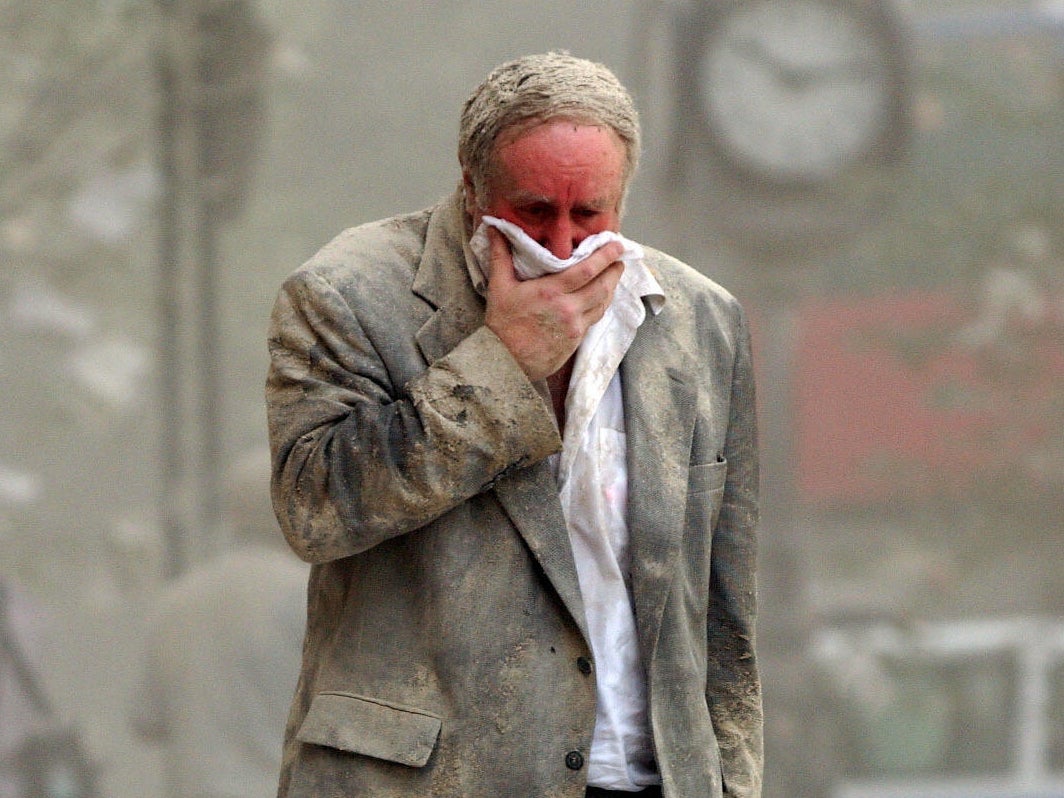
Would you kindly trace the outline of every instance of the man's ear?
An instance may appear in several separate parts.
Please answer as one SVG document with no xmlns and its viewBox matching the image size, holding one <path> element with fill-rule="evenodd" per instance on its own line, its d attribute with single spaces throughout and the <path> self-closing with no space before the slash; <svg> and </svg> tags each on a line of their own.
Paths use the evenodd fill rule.
<svg viewBox="0 0 1064 798">
<path fill-rule="evenodd" d="M 472 178 L 468 169 L 463 169 L 462 174 L 462 186 L 463 190 L 465 211 L 471 218 L 475 218 L 475 211 L 477 210 L 476 195 Z"/>
</svg>

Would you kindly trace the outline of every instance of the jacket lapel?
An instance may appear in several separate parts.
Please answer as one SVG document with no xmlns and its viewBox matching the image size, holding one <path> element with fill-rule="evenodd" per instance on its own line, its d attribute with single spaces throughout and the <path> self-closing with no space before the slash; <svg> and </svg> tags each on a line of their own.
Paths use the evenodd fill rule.
<svg viewBox="0 0 1064 798">
<path fill-rule="evenodd" d="M 660 316 L 648 315 L 621 366 L 625 411 L 629 479 L 628 524 L 631 552 L 632 586 L 640 645 L 647 667 L 653 656 L 668 593 L 676 573 L 686 509 L 689 459 L 695 418 L 695 390 L 687 378 L 694 366 L 660 319 L 668 313 L 667 307 Z"/>
<path fill-rule="evenodd" d="M 416 340 L 423 355 L 430 364 L 450 351 L 481 324 L 483 319 L 483 303 L 471 283 L 465 261 L 464 236 L 464 219 L 458 195 L 433 209 L 428 223 L 424 250 L 412 286 L 412 291 L 425 300 L 436 310 L 417 333 Z"/>
<path fill-rule="evenodd" d="M 435 311 L 417 333 L 416 341 L 427 362 L 431 363 L 450 351 L 483 323 L 483 301 L 472 285 L 466 263 L 465 232 L 460 193 L 438 206 L 428 224 L 424 253 L 411 289 L 434 307 Z M 547 462 L 540 462 L 500 479 L 493 489 L 499 501 L 537 560 L 587 640 L 587 628 L 575 564 L 552 470 Z"/>
<path fill-rule="evenodd" d="M 495 487 L 497 497 L 539 563 L 586 640 L 590 640 L 578 578 L 568 532 L 558 496 L 557 484 L 551 468 L 545 460 L 518 472 L 511 477 L 500 481 Z"/>
</svg>

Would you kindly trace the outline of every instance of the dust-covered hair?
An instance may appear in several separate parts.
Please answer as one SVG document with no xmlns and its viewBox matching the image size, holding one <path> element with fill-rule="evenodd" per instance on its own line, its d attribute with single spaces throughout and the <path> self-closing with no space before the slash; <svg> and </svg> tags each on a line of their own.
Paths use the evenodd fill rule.
<svg viewBox="0 0 1064 798">
<path fill-rule="evenodd" d="M 638 115 L 630 94 L 606 66 L 559 51 L 519 58 L 496 67 L 476 89 L 465 103 L 460 121 L 458 151 L 460 166 L 470 176 L 477 201 L 485 203 L 492 175 L 496 145 L 503 134 L 511 134 L 556 119 L 566 119 L 582 124 L 606 126 L 616 133 L 624 145 L 626 154 L 623 181 L 625 192 L 638 164 L 641 142 Z"/>
</svg>

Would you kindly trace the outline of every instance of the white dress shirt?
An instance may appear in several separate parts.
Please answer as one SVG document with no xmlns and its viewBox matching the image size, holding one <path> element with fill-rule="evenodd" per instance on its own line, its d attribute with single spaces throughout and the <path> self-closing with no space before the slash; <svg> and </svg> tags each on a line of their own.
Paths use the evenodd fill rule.
<svg viewBox="0 0 1064 798">
<path fill-rule="evenodd" d="M 659 284 L 644 263 L 642 247 L 613 232 L 601 233 L 584 240 L 570 258 L 563 262 L 529 238 L 518 226 L 487 216 L 469 244 L 484 270 L 488 255 L 485 225 L 496 226 L 508 237 L 519 277 L 528 278 L 569 267 L 612 239 L 624 243 L 625 270 L 604 317 L 589 330 L 577 352 L 566 401 L 566 419 L 562 452 L 556 465 L 561 501 L 573 549 L 595 664 L 597 695 L 597 713 L 589 759 L 588 784 L 608 789 L 633 791 L 661 782 L 653 762 L 653 748 L 647 713 L 645 672 L 639 652 L 630 588 L 629 538 L 626 520 L 627 492 L 626 437 L 619 365 L 646 315 L 645 296 L 653 313 L 658 313 L 666 300 Z"/>
</svg>

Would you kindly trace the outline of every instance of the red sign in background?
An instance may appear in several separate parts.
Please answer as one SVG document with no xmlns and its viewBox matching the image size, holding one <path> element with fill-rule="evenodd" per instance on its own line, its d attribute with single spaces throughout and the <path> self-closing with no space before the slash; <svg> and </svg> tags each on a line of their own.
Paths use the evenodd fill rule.
<svg viewBox="0 0 1064 798">
<path fill-rule="evenodd" d="M 1064 474 L 1064 304 L 1045 301 L 1024 307 L 985 307 L 948 293 L 908 293 L 815 302 L 801 308 L 793 357 L 796 484 L 801 499 L 816 506 L 844 506 L 960 493 L 1006 497 L 1021 492 L 1061 492 Z"/>
</svg>

